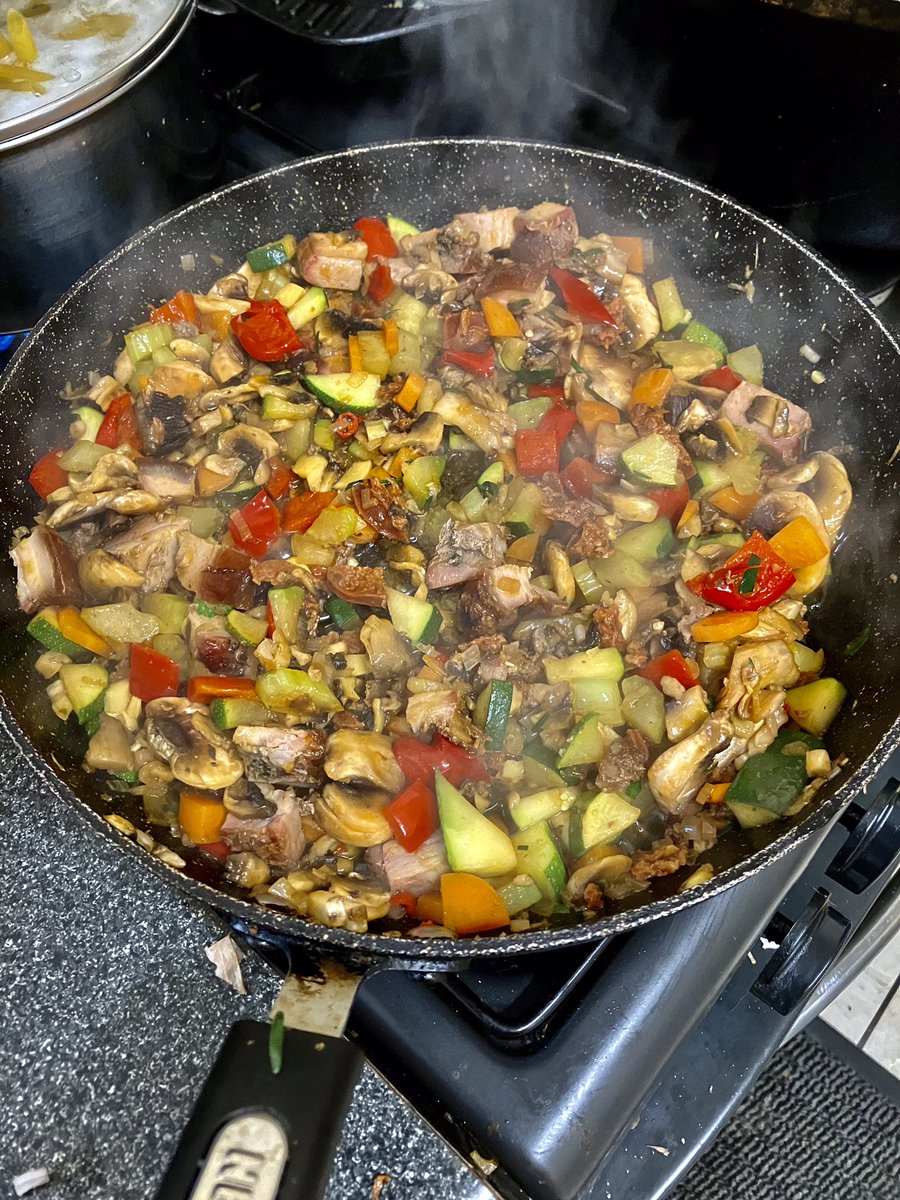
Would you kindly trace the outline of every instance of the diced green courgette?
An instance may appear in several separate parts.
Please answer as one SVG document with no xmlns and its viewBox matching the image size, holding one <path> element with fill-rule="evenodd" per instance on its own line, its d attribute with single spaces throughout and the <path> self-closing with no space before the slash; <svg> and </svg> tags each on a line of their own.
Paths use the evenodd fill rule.
<svg viewBox="0 0 900 1200">
<path fill-rule="evenodd" d="M 530 788 L 541 789 L 562 787 L 565 782 L 562 776 L 556 769 L 556 762 L 557 756 L 539 740 L 535 740 L 526 746 L 523 758 L 525 784 Z"/>
<path fill-rule="evenodd" d="M 417 644 L 431 644 L 437 636 L 441 628 L 442 622 L 440 611 L 427 601 L 421 600 L 388 587 L 387 592 L 388 611 L 395 629 Z"/>
<path fill-rule="evenodd" d="M 97 664 L 80 664 L 72 663 L 63 665 L 60 669 L 59 676 L 66 694 L 79 722 L 90 735 L 97 731 L 100 716 L 103 710 L 103 696 L 108 686 L 109 678 L 105 668 Z"/>
<path fill-rule="evenodd" d="M 564 864 L 548 823 L 540 821 L 519 832 L 514 839 L 516 867 L 519 872 L 530 876 L 543 895 L 539 905 L 532 905 L 536 912 L 546 915 L 553 911 L 567 878 Z"/>
<path fill-rule="evenodd" d="M 514 422 L 517 430 L 528 430 L 536 428 L 552 406 L 552 400 L 548 397 L 537 397 L 510 405 L 508 414 Z"/>
<path fill-rule="evenodd" d="M 598 717 L 603 724 L 613 727 L 620 726 L 623 722 L 619 684 L 612 680 L 599 678 L 573 679 L 570 684 L 572 697 L 572 711 L 577 716 L 592 714 Z"/>
<path fill-rule="evenodd" d="M 475 707 L 474 716 L 475 722 L 485 731 L 487 750 L 502 750 L 512 705 L 513 686 L 510 682 L 502 680 L 492 680 L 479 696 Z"/>
<path fill-rule="evenodd" d="M 79 406 L 73 410 L 73 416 L 80 420 L 84 428 L 80 436 L 81 440 L 95 442 L 96 438 L 105 415 L 98 409 L 91 406 Z"/>
<path fill-rule="evenodd" d="M 332 451 L 336 448 L 337 440 L 336 435 L 332 427 L 332 421 L 327 418 L 317 418 L 313 427 L 313 443 L 318 447 L 327 451 Z"/>
<path fill-rule="evenodd" d="M 382 378 L 388 374 L 392 357 L 387 353 L 383 332 L 375 330 L 363 330 L 356 335 L 360 354 L 361 370 L 365 372 L 375 374 Z"/>
<path fill-rule="evenodd" d="M 314 679 L 305 671 L 288 668 L 278 668 L 260 676 L 256 682 L 257 695 L 265 706 L 276 711 L 290 711 L 296 707 L 311 708 L 321 712 L 331 712 L 340 710 L 342 705 L 326 683 Z"/>
<path fill-rule="evenodd" d="M 502 463 L 496 462 L 491 464 L 482 472 L 477 481 L 477 488 L 483 495 L 492 497 L 497 495 L 504 481 L 504 468 Z"/>
<path fill-rule="evenodd" d="M 392 214 L 388 214 L 386 219 L 389 231 L 399 247 L 401 239 L 407 236 L 414 236 L 422 231 L 404 219 L 396 216 Z"/>
<path fill-rule="evenodd" d="M 737 374 L 749 383 L 761 387 L 763 383 L 764 361 L 758 346 L 754 344 L 734 351 L 727 355 L 726 360 L 728 366 Z"/>
<path fill-rule="evenodd" d="M 547 657 L 542 659 L 548 683 L 553 684 L 578 679 L 597 678 L 618 681 L 624 675 L 624 665 L 621 654 L 618 650 L 609 647 L 603 648 L 598 647 L 588 650 L 582 651 L 562 659 Z"/>
<path fill-rule="evenodd" d="M 522 875 L 515 878 L 510 882 L 496 889 L 509 915 L 515 916 L 533 907 L 541 902 L 543 898 L 543 893 L 529 877 Z M 524 883 L 517 883 L 516 879 L 521 879 L 529 881 Z"/>
<path fill-rule="evenodd" d="M 683 340 L 665 340 L 654 342 L 654 349 L 662 362 L 672 369 L 677 379 L 687 381 L 707 373 L 720 365 L 721 357 L 717 350 L 704 344 Z"/>
<path fill-rule="evenodd" d="M 282 239 L 260 246 L 247 253 L 247 262 L 252 271 L 259 273 L 265 272 L 289 262 L 293 256 L 296 249 L 296 239 L 291 235 L 285 235 Z"/>
<path fill-rule="evenodd" d="M 590 567 L 598 583 L 611 592 L 621 589 L 648 587 L 651 581 L 649 574 L 643 565 L 629 555 L 617 549 L 605 558 L 589 560 Z"/>
<path fill-rule="evenodd" d="M 815 651 L 800 642 L 793 642 L 788 644 L 792 655 L 799 671 L 803 674 L 815 675 L 821 670 L 824 664 L 824 650 Z"/>
<path fill-rule="evenodd" d="M 289 323 L 296 330 L 307 324 L 326 311 L 328 304 L 326 293 L 320 287 L 310 287 L 303 294 L 290 308 L 287 313 Z"/>
<path fill-rule="evenodd" d="M 168 345 L 172 339 L 173 331 L 169 325 L 162 323 L 152 323 L 148 322 L 135 327 L 124 336 L 125 347 L 132 362 L 136 365 L 151 357 L 154 351 Z"/>
<path fill-rule="evenodd" d="M 308 416 L 308 404 L 295 403 L 271 394 L 262 396 L 262 401 L 260 414 L 263 420 L 287 420 L 296 421 Z"/>
<path fill-rule="evenodd" d="M 520 797 L 509 804 L 509 810 L 512 820 L 519 829 L 524 829 L 539 821 L 546 820 L 571 807 L 577 796 L 576 788 L 558 786 L 545 789 Z"/>
<path fill-rule="evenodd" d="M 729 474 L 721 466 L 701 459 L 693 460 L 693 464 L 697 472 L 697 478 L 702 489 L 718 490 L 729 485 L 731 481 Z"/>
<path fill-rule="evenodd" d="M 475 523 L 482 520 L 489 504 L 489 500 L 477 486 L 472 488 L 462 496 L 459 502 L 464 511 L 469 522 Z"/>
<path fill-rule="evenodd" d="M 661 744 L 666 737 L 665 716 L 665 702 L 663 694 L 651 681 L 639 676 L 630 676 L 622 681 L 622 713 L 625 723 L 639 732 L 655 745 Z"/>
<path fill-rule="evenodd" d="M 727 346 L 721 337 L 707 326 L 695 320 L 691 320 L 685 328 L 682 335 L 684 340 L 710 347 L 718 353 L 720 358 L 724 358 L 728 352 Z"/>
<path fill-rule="evenodd" d="M 357 628 L 361 625 L 362 620 L 358 611 L 352 604 L 337 596 L 330 596 L 324 602 L 324 610 L 338 626 L 342 630 Z"/>
<path fill-rule="evenodd" d="M 486 876 L 502 875 L 516 869 L 516 852 L 508 835 L 484 815 L 436 770 L 435 785 L 439 816 L 448 861 L 452 870 Z"/>
<path fill-rule="evenodd" d="M 421 336 L 423 325 L 428 312 L 428 306 L 408 293 L 398 289 L 391 298 L 390 309 L 390 315 L 397 323 L 398 327 L 418 337 Z"/>
<path fill-rule="evenodd" d="M 290 644 L 296 643 L 298 638 L 298 623 L 305 596 L 304 590 L 298 586 L 270 589 L 267 599 L 275 628 Z"/>
<path fill-rule="evenodd" d="M 142 598 L 141 605 L 143 611 L 156 618 L 159 626 L 159 633 L 169 635 L 181 635 L 190 607 L 189 602 L 184 598 L 168 593 L 149 593 Z"/>
<path fill-rule="evenodd" d="M 747 806 L 753 809 L 765 809 L 776 816 L 783 816 L 810 779 L 806 770 L 805 750 L 822 749 L 821 739 L 805 732 L 783 729 L 765 751 L 749 758 L 729 787 L 725 800 L 726 805 L 734 812 L 734 806 Z M 739 809 L 735 813 L 739 820 L 743 812 Z"/>
<path fill-rule="evenodd" d="M 640 439 L 628 446 L 621 454 L 621 461 L 636 482 L 656 487 L 675 486 L 678 482 L 678 453 L 676 447 L 660 434 L 654 433 Z"/>
<path fill-rule="evenodd" d="M 303 376 L 303 383 L 312 393 L 326 405 L 337 412 L 350 412 L 360 415 L 373 410 L 379 406 L 379 390 L 381 381 L 378 375 L 358 372 Z"/>
<path fill-rule="evenodd" d="M 675 544 L 671 523 L 668 518 L 659 517 L 652 521 L 635 527 L 620 535 L 615 542 L 616 549 L 627 554 L 640 563 L 649 562 L 666 556 Z"/>
<path fill-rule="evenodd" d="M 639 819 L 642 811 L 616 792 L 601 792 L 592 798 L 581 811 L 579 827 L 582 854 L 597 844 L 609 844 L 614 842 Z"/>
<path fill-rule="evenodd" d="M 557 769 L 561 769 L 598 763 L 613 739 L 614 735 L 599 719 L 596 715 L 591 714 L 582 719 L 575 728 L 557 761 Z"/>
<path fill-rule="evenodd" d="M 58 459 L 58 463 L 61 469 L 68 472 L 81 473 L 89 473 L 94 469 L 101 458 L 113 452 L 110 448 L 85 439 L 80 439 L 72 444 Z"/>
<path fill-rule="evenodd" d="M 809 733 L 821 737 L 825 733 L 836 717 L 847 695 L 847 690 L 841 682 L 831 677 L 824 677 L 786 691 L 785 705 L 790 716 L 803 729 Z"/>
<path fill-rule="evenodd" d="M 176 507 L 176 515 L 188 519 L 191 533 L 198 537 L 209 539 L 214 538 L 224 523 L 224 511 L 217 505 L 195 505 L 180 505 Z"/>
<path fill-rule="evenodd" d="M 256 647 L 266 636 L 268 625 L 267 619 L 253 617 L 236 609 L 232 609 L 228 614 L 225 620 L 227 630 L 242 644 Z"/>
<path fill-rule="evenodd" d="M 217 698 L 210 704 L 210 715 L 213 722 L 218 728 L 225 730 L 233 729 L 240 725 L 261 725 L 272 721 L 273 715 L 260 701 L 236 698 Z"/>
<path fill-rule="evenodd" d="M 653 283 L 652 288 L 660 316 L 661 324 L 664 331 L 669 332 L 673 329 L 687 320 L 689 315 L 683 305 L 674 279 L 670 277 Z"/>
<path fill-rule="evenodd" d="M 92 656 L 89 651 L 66 638 L 60 631 L 56 623 L 56 614 L 54 609 L 44 609 L 35 616 L 27 626 L 27 632 L 48 650 L 66 655 L 76 661 Z"/>
<path fill-rule="evenodd" d="M 430 505 L 441 490 L 441 481 L 446 464 L 446 458 L 442 456 L 425 455 L 403 464 L 402 471 L 403 482 L 407 490 L 420 509 L 424 509 Z"/>
<path fill-rule="evenodd" d="M 149 641 L 160 632 L 158 620 L 154 615 L 142 612 L 127 602 L 84 608 L 80 614 L 90 627 L 102 637 L 127 643 Z"/>
<path fill-rule="evenodd" d="M 537 485 L 525 482 L 519 477 L 511 482 L 503 520 L 513 536 L 517 538 L 534 532 L 543 507 L 544 499 Z"/>
<path fill-rule="evenodd" d="M 467 437 L 463 434 L 456 430 L 450 429 L 448 435 L 448 446 L 450 451 L 454 453 L 469 453 L 476 452 L 480 453 L 479 447 Z"/>
</svg>

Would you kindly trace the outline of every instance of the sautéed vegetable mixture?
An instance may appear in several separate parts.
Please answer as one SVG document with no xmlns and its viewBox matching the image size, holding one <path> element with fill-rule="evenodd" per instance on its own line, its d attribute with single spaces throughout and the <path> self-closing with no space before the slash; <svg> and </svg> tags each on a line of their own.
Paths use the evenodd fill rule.
<svg viewBox="0 0 900 1200">
<path fill-rule="evenodd" d="M 84 727 L 86 768 L 106 774 L 109 790 L 130 793 L 151 825 L 167 827 L 252 899 L 336 928 L 464 935 L 588 918 L 639 902 L 658 876 L 673 890 L 711 879 L 709 852 L 729 824 L 752 828 L 797 813 L 836 769 L 822 740 L 846 694 L 807 640 L 806 602 L 822 584 L 852 495 L 846 471 L 834 454 L 805 451 L 810 413 L 765 387 L 759 348 L 733 348 L 685 308 L 674 278 L 656 279 L 645 240 L 582 233 L 568 205 L 458 213 L 445 227 L 421 231 L 398 217 L 361 217 L 350 230 L 313 232 L 249 249 L 245 262 L 204 293 L 180 291 L 129 332 L 112 371 L 74 397 L 69 444 L 44 454 L 28 479 L 45 506 L 11 551 L 53 712 Z"/>
</svg>

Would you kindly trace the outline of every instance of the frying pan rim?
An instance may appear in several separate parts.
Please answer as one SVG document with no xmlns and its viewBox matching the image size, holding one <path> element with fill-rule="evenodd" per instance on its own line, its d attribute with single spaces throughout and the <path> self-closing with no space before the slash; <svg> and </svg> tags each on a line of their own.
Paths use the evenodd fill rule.
<svg viewBox="0 0 900 1200">
<path fill-rule="evenodd" d="M 900 742 L 900 714 L 896 715 L 870 756 L 843 779 L 833 794 L 794 828 L 787 830 L 767 846 L 740 860 L 708 883 L 606 918 L 566 927 L 470 939 L 392 937 L 384 934 L 356 934 L 309 923 L 299 918 L 238 899 L 157 860 L 109 824 L 104 817 L 69 788 L 31 744 L 0 693 L 0 725 L 41 780 L 62 802 L 73 802 L 88 822 L 161 877 L 171 878 L 182 892 L 217 910 L 226 912 L 251 928 L 259 927 L 339 952 L 362 953 L 376 960 L 423 961 L 433 966 L 444 960 L 478 959 L 544 951 L 593 942 L 677 913 L 727 890 L 794 850 L 835 817 L 859 790 L 866 792 Z M 854 300 L 900 358 L 900 343 L 869 302 L 846 277 L 799 237 L 732 197 L 669 170 L 615 154 L 529 139 L 478 137 L 441 137 L 375 142 L 298 159 L 227 184 L 159 218 L 116 247 L 71 285 L 46 313 L 13 358 L 0 382 L 0 395 L 14 385 L 18 371 L 40 348 L 40 334 L 94 278 L 186 213 L 195 213 L 239 190 L 327 161 L 344 160 L 387 152 L 411 152 L 440 147 L 460 148 L 527 147 L 577 160 L 601 161 L 607 166 L 673 182 L 681 188 L 706 197 L 746 217 L 798 251 L 833 279 L 845 295 Z"/>
</svg>

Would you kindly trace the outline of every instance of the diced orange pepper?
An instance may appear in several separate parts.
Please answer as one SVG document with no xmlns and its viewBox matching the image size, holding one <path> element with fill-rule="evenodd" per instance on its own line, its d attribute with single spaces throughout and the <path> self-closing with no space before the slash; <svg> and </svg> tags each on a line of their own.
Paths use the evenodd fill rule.
<svg viewBox="0 0 900 1200">
<path fill-rule="evenodd" d="M 230 698 L 255 699 L 257 695 L 254 680 L 242 677 L 196 675 L 189 680 L 187 690 L 187 697 L 191 702 L 207 703 L 214 698 Z"/>
<path fill-rule="evenodd" d="M 210 496 L 228 486 L 232 481 L 230 477 L 211 470 L 201 463 L 197 468 L 196 483 L 198 493 L 202 496 Z"/>
<path fill-rule="evenodd" d="M 202 312 L 198 314 L 198 322 L 201 332 L 208 335 L 216 342 L 224 341 L 231 333 L 230 321 L 233 314 L 227 311 L 218 310 L 211 312 Z"/>
<path fill-rule="evenodd" d="M 190 790 L 183 790 L 180 794 L 178 815 L 179 823 L 185 834 L 197 845 L 204 845 L 217 842 L 227 813 L 224 804 L 218 798 Z"/>
<path fill-rule="evenodd" d="M 441 894 L 443 909 L 443 923 L 454 932 L 468 934 L 497 929 L 509 925 L 509 916 L 500 896 L 491 885 L 479 877 L 468 873 L 445 873 L 441 878 Z"/>
<path fill-rule="evenodd" d="M 645 262 L 644 242 L 641 237 L 633 236 L 613 236 L 609 239 L 615 247 L 627 255 L 627 270 L 633 273 L 640 274 L 644 272 Z"/>
<path fill-rule="evenodd" d="M 189 322 L 196 325 L 198 320 L 198 312 L 195 299 L 193 294 L 183 290 L 179 290 L 174 297 L 153 311 L 150 317 L 151 323 L 175 324 L 179 322 Z"/>
<path fill-rule="evenodd" d="M 416 914 L 419 919 L 425 921 L 430 921 L 436 924 L 443 924 L 443 903 L 441 895 L 436 892 L 426 892 L 418 897 L 416 905 Z"/>
<path fill-rule="evenodd" d="M 661 405 L 670 391 L 674 381 L 674 372 L 667 368 L 649 368 L 641 373 L 636 379 L 632 389 L 631 403 L 635 404 L 640 403 L 653 407 L 657 407 Z"/>
<path fill-rule="evenodd" d="M 496 458 L 503 466 L 505 473 L 511 476 L 519 475 L 518 468 L 514 453 L 505 450 L 501 450 L 497 452 Z"/>
<path fill-rule="evenodd" d="M 692 639 L 698 643 L 724 642 L 751 632 L 759 624 L 759 614 L 755 611 L 740 612 L 726 611 L 712 614 L 695 622 L 692 628 Z"/>
<path fill-rule="evenodd" d="M 70 607 L 59 609 L 57 617 L 60 632 L 71 641 L 97 655 L 110 655 L 110 647 L 107 642 L 90 627 L 83 619 L 77 609 Z"/>
<path fill-rule="evenodd" d="M 362 359 L 358 339 L 356 335 L 350 335 L 348 338 L 348 349 L 350 372 L 355 373 L 361 373 L 363 369 L 362 364 Z"/>
<path fill-rule="evenodd" d="M 507 556 L 520 562 L 529 563 L 533 561 L 536 552 L 539 539 L 537 533 L 530 533 L 519 538 L 512 542 L 507 551 Z"/>
<path fill-rule="evenodd" d="M 399 327 L 396 321 L 392 319 L 385 319 L 383 323 L 383 334 L 386 353 L 392 357 L 399 353 L 400 346 Z"/>
<path fill-rule="evenodd" d="M 676 534 L 680 535 L 685 528 L 693 519 L 699 515 L 699 506 L 696 500 L 690 499 L 686 503 L 678 520 L 676 526 Z"/>
<path fill-rule="evenodd" d="M 738 521 L 747 520 L 760 498 L 760 493 L 745 495 L 737 492 L 735 488 L 729 485 L 716 492 L 710 497 L 711 503 L 727 516 Z"/>
<path fill-rule="evenodd" d="M 593 435 L 601 422 L 617 424 L 622 420 L 622 414 L 612 405 L 605 401 L 593 400 L 583 400 L 576 403 L 576 413 L 578 420 L 589 435 Z"/>
<path fill-rule="evenodd" d="M 417 372 L 412 372 L 407 377 L 400 391 L 395 398 L 395 403 L 408 413 L 412 413 L 425 386 L 425 378 Z"/>
<path fill-rule="evenodd" d="M 718 783 L 718 784 L 706 783 L 697 795 L 697 802 L 700 804 L 722 804 L 730 787 L 730 783 Z"/>
<path fill-rule="evenodd" d="M 481 299 L 481 305 L 491 336 L 495 338 L 521 338 L 521 329 L 515 317 L 504 303 L 489 297 Z"/>
<path fill-rule="evenodd" d="M 800 516 L 790 522 L 768 540 L 773 550 L 792 568 L 804 568 L 819 562 L 830 552 L 815 528 L 806 517 Z"/>
<path fill-rule="evenodd" d="M 402 475 L 402 469 L 404 465 L 417 457 L 417 452 L 413 447 L 405 446 L 397 450 L 387 467 L 388 473 L 393 479 L 399 479 Z"/>
</svg>

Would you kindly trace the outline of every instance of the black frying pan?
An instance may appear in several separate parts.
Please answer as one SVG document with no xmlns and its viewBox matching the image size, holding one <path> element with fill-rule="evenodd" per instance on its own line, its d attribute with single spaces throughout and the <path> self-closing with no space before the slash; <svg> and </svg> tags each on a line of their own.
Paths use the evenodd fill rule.
<svg viewBox="0 0 900 1200">
<path fill-rule="evenodd" d="M 81 770 L 82 737 L 53 718 L 31 666 L 35 652 L 16 608 L 11 570 L 0 572 L 0 693 L 14 722 L 10 728 L 48 788 L 67 794 L 95 825 L 147 868 L 165 872 L 190 894 L 240 920 L 359 961 L 445 967 L 465 959 L 511 955 L 599 939 L 701 902 L 756 872 L 834 817 L 874 775 L 900 741 L 900 630 L 898 626 L 898 470 L 888 464 L 900 436 L 897 401 L 900 346 L 852 286 L 799 241 L 736 203 L 669 173 L 597 153 L 513 141 L 456 139 L 379 145 L 311 158 L 240 182 L 192 204 L 137 235 L 82 278 L 39 324 L 0 383 L 0 433 L 6 452 L 0 465 L 0 534 L 7 543 L 16 527 L 30 522 L 36 506 L 25 479 L 33 459 L 64 436 L 68 411 L 57 395 L 65 381 L 81 382 L 91 369 L 107 369 L 124 332 L 179 286 L 206 287 L 247 249 L 284 231 L 346 227 L 361 213 L 399 212 L 423 228 L 445 221 L 454 211 L 551 199 L 573 203 L 583 230 L 652 235 L 655 277 L 675 274 L 687 305 L 735 346 L 757 342 L 764 350 L 767 384 L 813 412 L 815 447 L 842 445 L 856 495 L 831 578 L 815 608 L 812 633 L 853 695 L 829 735 L 831 754 L 846 754 L 850 764 L 797 819 L 723 837 L 713 853 L 716 874 L 710 883 L 680 895 L 677 878 L 654 881 L 653 889 L 600 921 L 533 932 L 465 941 L 400 939 L 335 931 L 252 906 L 211 877 L 198 859 L 180 873 L 152 859 L 101 819 L 111 806 L 100 784 Z M 821 352 L 825 383 L 817 387 L 798 348 L 806 342 Z M 746 268 L 753 268 L 754 302 L 727 285 L 744 282 Z M 845 647 L 865 628 L 870 634 L 862 650 L 848 658 Z M 194 255 L 197 269 L 185 275 L 181 256 Z"/>
</svg>

